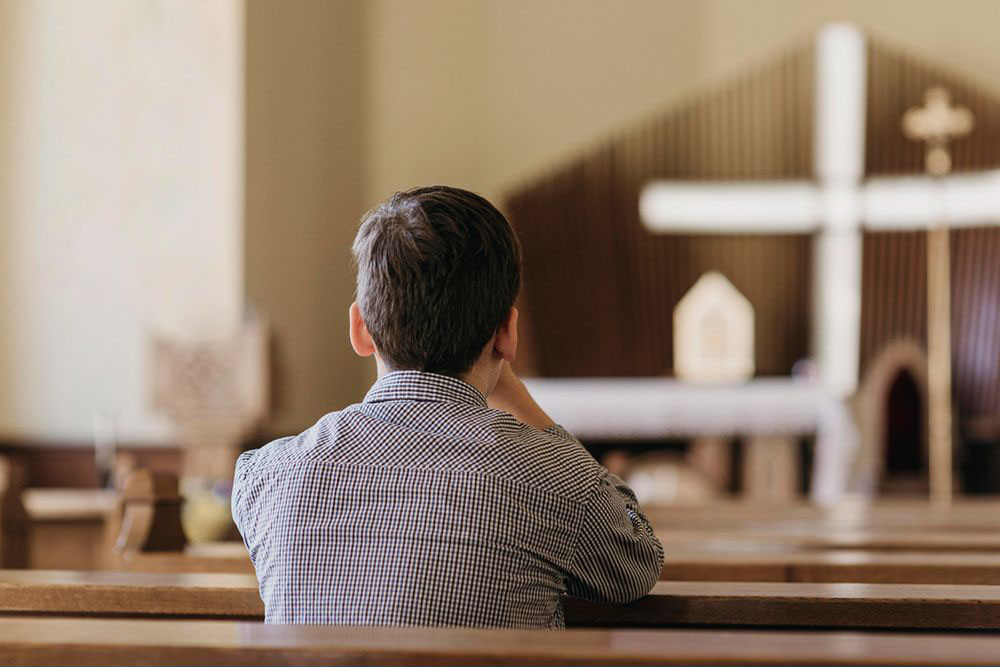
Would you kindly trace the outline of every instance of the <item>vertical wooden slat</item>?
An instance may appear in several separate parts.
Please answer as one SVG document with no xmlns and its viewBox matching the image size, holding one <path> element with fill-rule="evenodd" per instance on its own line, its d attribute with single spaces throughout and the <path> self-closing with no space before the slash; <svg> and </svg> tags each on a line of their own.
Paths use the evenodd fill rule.
<svg viewBox="0 0 1000 667">
<path fill-rule="evenodd" d="M 921 173 L 924 169 L 922 147 L 905 139 L 897 126 L 905 109 L 921 102 L 924 91 L 934 85 L 943 85 L 950 90 L 956 102 L 972 109 L 976 119 L 975 132 L 953 143 L 952 154 L 956 172 L 1000 167 L 1000 105 L 997 100 L 953 74 L 921 63 L 874 42 L 870 50 L 868 123 L 866 169 L 869 174 Z M 995 397 L 1000 396 L 1000 317 L 997 313 L 1000 300 L 1000 276 L 994 277 L 1000 264 L 1000 229 L 988 228 L 953 231 L 952 273 L 953 393 L 960 416 L 1000 416 L 1000 407 Z M 891 339 L 907 337 L 926 343 L 926 272 L 920 259 L 926 250 L 926 234 L 922 232 L 866 234 L 865 253 L 880 249 L 881 262 L 864 261 L 862 370 Z"/>
</svg>

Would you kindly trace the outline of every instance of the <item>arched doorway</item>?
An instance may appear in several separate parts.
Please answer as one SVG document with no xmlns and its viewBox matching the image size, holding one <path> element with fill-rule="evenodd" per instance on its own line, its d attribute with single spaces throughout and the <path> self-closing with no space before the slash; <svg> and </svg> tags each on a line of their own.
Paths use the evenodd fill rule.
<svg viewBox="0 0 1000 667">
<path fill-rule="evenodd" d="M 882 349 L 869 367 L 858 400 L 858 413 L 862 444 L 859 466 L 859 490 L 868 494 L 926 494 L 928 490 L 927 437 L 927 364 L 924 350 L 915 341 L 903 340 L 891 343 Z"/>
<path fill-rule="evenodd" d="M 884 494 L 927 493 L 929 489 L 925 430 L 926 411 L 921 390 L 911 372 L 905 368 L 900 368 L 890 385 L 885 401 L 885 425 L 882 444 L 883 462 L 880 492 Z"/>
</svg>

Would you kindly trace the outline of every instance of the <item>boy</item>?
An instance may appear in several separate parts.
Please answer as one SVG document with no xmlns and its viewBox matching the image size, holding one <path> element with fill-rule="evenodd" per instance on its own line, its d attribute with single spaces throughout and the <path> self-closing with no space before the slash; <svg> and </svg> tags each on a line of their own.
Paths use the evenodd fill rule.
<svg viewBox="0 0 1000 667">
<path fill-rule="evenodd" d="M 659 577 L 664 552 L 627 485 L 600 466 L 568 432 L 551 422 L 510 369 L 517 347 L 517 310 L 513 305 L 520 286 L 520 246 L 506 218 L 483 197 L 453 187 L 424 187 L 396 194 L 364 217 L 352 248 L 358 269 L 356 300 L 349 312 L 351 346 L 360 356 L 374 356 L 379 376 L 363 402 L 325 416 L 307 431 L 243 454 L 237 462 L 231 510 L 255 565 L 268 622 L 373 625 L 443 625 L 542 628 L 564 628 L 561 595 L 568 594 L 604 602 L 625 603 L 647 594 Z"/>
</svg>

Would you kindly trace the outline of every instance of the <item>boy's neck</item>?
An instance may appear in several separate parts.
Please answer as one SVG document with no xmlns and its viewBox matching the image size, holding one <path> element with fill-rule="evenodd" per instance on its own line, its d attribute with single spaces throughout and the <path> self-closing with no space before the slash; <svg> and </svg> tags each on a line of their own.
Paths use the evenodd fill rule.
<svg viewBox="0 0 1000 667">
<path fill-rule="evenodd" d="M 457 378 L 474 387 L 487 398 L 492 392 L 497 382 L 500 370 L 498 364 L 481 359 L 470 368 L 468 372 Z M 392 369 L 386 366 L 376 354 L 377 379 L 381 379 L 385 375 L 398 369 Z"/>
</svg>

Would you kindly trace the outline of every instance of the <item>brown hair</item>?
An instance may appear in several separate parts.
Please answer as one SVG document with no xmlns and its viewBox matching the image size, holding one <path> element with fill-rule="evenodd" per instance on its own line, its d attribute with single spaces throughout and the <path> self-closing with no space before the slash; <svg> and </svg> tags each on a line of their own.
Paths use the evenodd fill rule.
<svg viewBox="0 0 1000 667">
<path fill-rule="evenodd" d="M 394 370 L 417 370 L 457 376 L 467 372 L 497 330 L 515 301 L 521 283 L 521 252 L 519 243 L 507 219 L 487 199 L 466 190 L 442 186 L 428 186 L 397 193 L 364 216 L 352 248 L 358 271 L 356 298 L 363 318 L 384 363 Z"/>
</svg>

